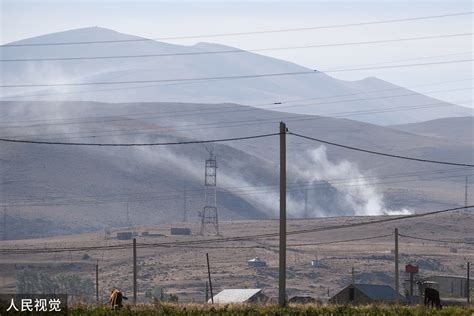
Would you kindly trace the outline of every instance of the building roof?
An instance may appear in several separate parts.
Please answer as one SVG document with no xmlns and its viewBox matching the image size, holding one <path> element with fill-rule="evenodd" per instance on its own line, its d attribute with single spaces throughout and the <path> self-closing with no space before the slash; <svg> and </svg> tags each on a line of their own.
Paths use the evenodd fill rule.
<svg viewBox="0 0 474 316">
<path fill-rule="evenodd" d="M 256 257 L 254 258 L 247 261 L 249 262 L 265 262 L 265 261 L 258 257 Z"/>
<path fill-rule="evenodd" d="M 262 289 L 226 289 L 214 296 L 214 303 L 220 304 L 233 303 L 244 303 L 252 297 L 262 291 Z M 207 303 L 211 303 L 211 299 L 209 299 Z"/>
<path fill-rule="evenodd" d="M 364 284 L 354 284 L 355 289 L 356 288 L 373 300 L 380 301 L 395 301 L 396 296 L 395 295 L 396 291 L 391 287 L 387 285 Z M 405 300 L 404 299 L 403 295 L 398 294 L 401 301 Z"/>
<path fill-rule="evenodd" d="M 466 276 L 454 275 L 433 275 L 423 278 L 426 280 L 432 279 L 435 278 L 446 278 L 463 279 L 467 279 L 467 277 Z M 470 280 L 474 280 L 473 278 L 470 278 Z"/>
</svg>

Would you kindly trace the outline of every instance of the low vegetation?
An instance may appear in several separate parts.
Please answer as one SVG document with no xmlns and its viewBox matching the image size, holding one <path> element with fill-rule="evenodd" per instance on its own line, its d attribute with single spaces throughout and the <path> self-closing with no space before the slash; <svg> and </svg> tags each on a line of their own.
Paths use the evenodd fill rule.
<svg viewBox="0 0 474 316">
<path fill-rule="evenodd" d="M 407 316 L 412 315 L 435 315 L 470 316 L 474 314 L 474 307 L 469 308 L 465 307 L 446 307 L 441 310 L 431 309 L 427 309 L 422 306 L 414 306 L 410 307 L 404 306 L 399 307 L 378 305 L 360 306 L 332 306 L 310 305 L 292 305 L 286 308 L 280 308 L 274 305 L 261 306 L 241 305 L 209 305 L 187 304 L 149 304 L 151 305 L 125 306 L 118 312 L 112 314 L 117 315 L 177 315 L 181 316 L 208 315 L 282 315 L 309 315 L 334 316 L 339 315 L 370 316 L 383 315 L 388 316 L 403 315 Z M 78 305 L 70 308 L 69 315 L 111 315 L 110 307 L 106 306 Z"/>
<path fill-rule="evenodd" d="M 58 274 L 54 276 L 39 270 L 33 270 L 25 269 L 17 272 L 16 277 L 17 293 L 34 293 L 38 294 L 45 293 L 68 293 L 68 302 L 74 302 L 78 301 L 83 302 L 89 302 L 93 301 L 94 297 L 93 293 L 95 293 L 93 280 L 89 278 L 83 278 L 75 274 Z"/>
</svg>

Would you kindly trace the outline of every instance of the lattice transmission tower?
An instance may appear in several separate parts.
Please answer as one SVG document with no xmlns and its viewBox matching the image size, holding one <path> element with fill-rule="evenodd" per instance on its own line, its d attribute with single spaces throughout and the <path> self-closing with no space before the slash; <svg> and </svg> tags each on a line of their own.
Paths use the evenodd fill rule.
<svg viewBox="0 0 474 316">
<path fill-rule="evenodd" d="M 216 158 L 211 150 L 207 149 L 211 157 L 205 161 L 205 205 L 200 213 L 201 221 L 200 235 L 208 234 L 212 234 L 219 235 L 217 200 L 217 165 Z"/>
</svg>

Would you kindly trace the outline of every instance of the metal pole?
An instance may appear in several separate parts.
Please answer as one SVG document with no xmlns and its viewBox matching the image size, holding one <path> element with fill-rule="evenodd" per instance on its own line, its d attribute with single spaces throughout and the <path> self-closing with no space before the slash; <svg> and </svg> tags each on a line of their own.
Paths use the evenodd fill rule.
<svg viewBox="0 0 474 316">
<path fill-rule="evenodd" d="M 136 242 L 136 238 L 133 238 L 133 301 L 135 305 L 137 301 L 137 261 Z"/>
<path fill-rule="evenodd" d="M 207 265 L 208 273 L 209 285 L 211 297 L 211 301 L 213 305 L 214 304 L 213 295 L 214 297 L 213 292 L 211 278 L 210 269 L 209 258 L 208 253 L 206 253 Z"/>
<path fill-rule="evenodd" d="M 98 260 L 95 266 L 96 280 L 95 279 L 96 283 L 96 303 L 99 304 L 99 271 Z"/>
<path fill-rule="evenodd" d="M 395 228 L 395 287 L 396 303 L 399 304 L 399 255 L 398 236 L 398 228 Z"/>
<path fill-rule="evenodd" d="M 279 250 L 279 297 L 278 301 L 280 306 L 284 307 L 286 304 L 286 133 L 287 131 L 285 122 L 280 122 L 280 129 L 279 127 L 280 135 L 280 224 L 279 222 L 280 228 L 279 235 L 280 239 Z"/>
</svg>

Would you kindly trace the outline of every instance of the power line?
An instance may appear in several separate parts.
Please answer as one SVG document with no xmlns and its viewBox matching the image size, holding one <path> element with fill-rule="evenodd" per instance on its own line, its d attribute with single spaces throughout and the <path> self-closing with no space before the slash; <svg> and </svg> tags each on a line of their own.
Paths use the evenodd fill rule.
<svg viewBox="0 0 474 316">
<path fill-rule="evenodd" d="M 155 133 L 172 132 L 179 132 L 196 130 L 217 129 L 244 126 L 249 126 L 257 124 L 272 124 L 284 120 L 288 122 L 318 120 L 328 118 L 351 117 L 355 116 L 394 112 L 432 108 L 434 107 L 449 106 L 449 103 L 441 102 L 424 105 L 404 107 L 395 107 L 383 109 L 373 109 L 362 111 L 328 113 L 323 116 L 305 116 L 301 115 L 285 116 L 275 118 L 248 120 L 242 120 L 226 122 L 208 123 L 200 123 L 181 125 L 154 127 L 122 129 L 95 130 L 75 132 L 67 132 L 43 134 L 9 135 L 2 136 L 12 138 L 36 136 L 37 137 L 53 137 L 48 139 L 53 139 L 57 141 L 63 139 L 93 138 L 102 137 L 138 135 L 150 133 L 148 131 Z M 108 133 L 127 132 L 129 131 L 137 131 L 129 133 L 110 134 Z M 457 103 L 473 102 L 471 99 L 466 101 L 458 101 Z M 82 136 L 65 136 L 67 135 L 83 135 L 85 134 L 93 134 Z M 55 136 L 63 136 L 65 137 L 54 137 Z M 342 115 L 339 113 L 347 113 Z M 236 111 L 228 111 L 231 112 L 238 112 Z M 148 135 L 153 137 L 153 134 Z"/>
<path fill-rule="evenodd" d="M 388 179 L 419 176 L 457 172 L 461 172 L 463 175 L 451 175 L 454 177 L 465 176 L 466 167 L 461 167 L 459 168 L 430 170 L 413 172 L 384 174 L 375 176 L 364 176 L 352 178 L 329 178 L 319 180 L 321 181 L 326 181 L 333 185 L 350 184 L 353 182 L 373 180 L 378 180 L 379 178 Z M 146 198 L 148 195 L 154 198 L 164 196 L 158 194 L 172 194 L 174 193 L 179 194 L 183 192 L 180 190 L 169 190 L 171 191 L 159 192 L 155 191 L 141 192 L 136 192 L 132 193 L 128 192 L 123 192 L 107 194 L 83 195 L 77 198 L 95 198 L 108 197 L 127 196 L 126 201 L 132 201 L 129 196 L 136 197 Z M 303 182 L 297 182 L 287 183 L 288 188 L 309 188 L 326 187 L 318 184 L 314 185 L 314 181 L 305 181 Z M 29 201 L 51 199 L 76 198 L 75 196 L 29 196 L 31 197 L 21 199 L 21 201 Z M 247 185 L 249 186 L 222 187 L 223 190 L 234 193 L 239 192 L 245 192 L 248 190 L 256 190 L 255 186 Z M 258 190 L 262 189 L 272 188 L 277 189 L 279 185 L 277 184 L 271 184 L 267 185 L 259 185 Z M 187 189 L 187 193 L 196 193 L 201 197 L 202 189 Z M 11 195 L 4 195 L 4 197 L 13 196 Z M 402 180 L 406 182 L 410 180 Z M 25 195 L 19 195 L 23 197 Z"/>
<path fill-rule="evenodd" d="M 438 102 L 426 104 L 403 107 L 397 107 L 377 109 L 370 109 L 359 111 L 325 113 L 324 116 L 310 116 L 297 114 L 289 116 L 280 116 L 276 118 L 272 118 L 249 120 L 244 120 L 210 123 L 200 123 L 181 125 L 175 125 L 155 127 L 105 130 L 94 130 L 77 132 L 40 134 L 36 133 L 32 135 L 4 135 L 3 138 L 31 137 L 29 136 L 42 137 L 53 136 L 56 141 L 63 139 L 67 139 L 88 138 L 135 135 L 139 135 L 149 133 L 148 131 L 160 133 L 167 132 L 177 132 L 197 130 L 226 128 L 243 126 L 270 124 L 284 120 L 289 122 L 298 121 L 309 121 L 330 118 L 348 117 L 393 112 L 413 110 L 430 108 L 444 106 L 449 106 L 449 104 L 444 102 Z M 244 109 L 238 109 L 231 111 L 226 111 L 208 112 L 205 114 L 233 113 L 237 112 L 256 111 L 260 109 L 246 108 Z M 348 100 L 323 102 L 311 104 L 304 104 L 299 106 L 318 105 L 343 102 Z M 77 135 L 83 135 L 86 134 L 92 134 L 94 135 L 58 137 L 54 136 Z M 456 103 L 463 103 L 472 102 L 472 100 L 465 100 L 461 101 L 456 101 Z M 356 100 L 366 100 L 382 98 L 388 97 L 381 97 L 362 99 L 353 99 Z M 108 134 L 119 132 L 127 132 L 129 131 L 138 131 L 130 133 Z M 197 115 L 198 113 L 180 115 L 181 116 Z M 443 91 L 465 90 L 467 89 L 452 89 Z M 405 95 L 396 95 L 397 97 L 412 95 L 408 94 Z M 163 115 L 159 118 L 167 117 Z M 8 126 L 3 127 L 8 129 Z M 155 136 L 151 134 L 148 136 Z M 199 110 L 193 110 L 194 112 Z"/>
<path fill-rule="evenodd" d="M 391 154 L 380 152 L 359 148 L 327 141 L 320 139 L 291 132 L 288 132 L 288 134 L 296 136 L 302 138 L 311 140 L 330 145 L 347 149 L 368 153 L 378 155 L 394 158 L 409 160 L 430 163 L 449 165 L 468 167 L 474 167 L 474 164 L 458 163 L 450 162 L 433 160 L 417 158 L 403 156 L 399 155 Z"/>
<path fill-rule="evenodd" d="M 227 138 L 220 139 L 202 140 L 191 141 L 175 142 L 144 143 L 79 143 L 57 142 L 38 141 L 24 140 L 20 140 L 8 139 L 0 138 L 0 141 L 6 142 L 19 143 L 37 144 L 46 145 L 58 145 L 81 146 L 111 146 L 116 147 L 149 146 L 162 146 L 175 145 L 198 144 L 207 143 L 222 142 L 242 140 L 253 139 L 274 136 L 280 133 L 273 133 L 271 134 L 267 134 L 248 136 L 243 137 Z"/>
<path fill-rule="evenodd" d="M 128 121 L 136 116 L 145 116 L 147 117 L 135 119 L 144 119 L 148 120 L 158 118 L 190 116 L 214 115 L 224 113 L 234 113 L 267 110 L 277 110 L 283 108 L 301 107 L 345 103 L 349 102 L 366 101 L 411 96 L 420 94 L 416 92 L 410 93 L 389 95 L 387 96 L 379 96 L 364 98 L 349 99 L 321 102 L 301 104 L 283 105 L 292 101 L 282 101 L 274 103 L 270 106 L 263 108 L 248 107 L 235 109 L 236 105 L 224 106 L 220 106 L 202 109 L 172 111 L 136 114 L 124 114 L 125 118 L 117 118 L 118 115 L 108 115 L 103 117 L 110 117 L 113 119 L 103 120 L 95 120 L 58 123 L 6 126 L 0 126 L 0 129 L 6 129 L 30 127 L 51 126 L 86 124 L 92 124 L 108 122 Z M 394 110 L 403 109 L 411 109 L 412 107 L 438 105 L 443 105 L 447 102 L 436 102 L 427 104 L 402 107 L 375 109 L 368 109 L 360 111 L 341 112 L 325 114 L 324 115 L 329 116 L 337 114 L 367 112 L 372 113 L 372 111 L 394 109 Z M 468 88 L 463 88 L 440 90 L 427 91 L 423 93 L 441 93 L 468 90 L 472 90 L 472 86 Z M 388 91 L 404 89 L 400 87 L 395 89 L 392 88 L 388 89 L 376 90 L 368 92 L 353 93 L 349 95 Z M 174 125 L 170 126 L 161 126 L 160 129 L 164 128 L 181 127 L 183 125 Z M 339 96 L 320 97 L 319 99 L 335 98 Z M 307 98 L 306 100 L 318 99 L 319 98 Z M 73 120 L 71 119 L 58 119 L 61 120 Z M 159 116 L 149 116 L 154 114 Z M 204 123 L 205 126 L 210 123 Z M 132 131 L 137 129 L 128 129 Z M 47 134 L 50 136 L 55 134 Z M 339 95 L 344 97 L 344 94 Z M 37 133 L 35 136 L 39 136 Z"/>
<path fill-rule="evenodd" d="M 377 239 L 379 239 L 393 236 L 391 235 L 393 234 L 388 234 L 384 235 L 374 236 L 369 237 L 355 238 L 342 240 L 330 241 L 323 242 L 309 243 L 288 244 L 287 246 L 290 247 L 304 247 L 308 246 L 325 245 L 333 244 L 350 242 L 361 241 Z"/>
<path fill-rule="evenodd" d="M 451 105 L 444 102 L 437 102 L 418 106 L 400 107 L 396 107 L 381 109 L 372 109 L 361 111 L 326 113 L 325 116 L 309 116 L 304 115 L 284 116 L 278 118 L 274 118 L 250 120 L 243 120 L 226 122 L 193 124 L 181 125 L 176 125 L 176 127 L 185 127 L 183 128 L 175 128 L 171 125 L 168 130 L 161 127 L 139 128 L 106 130 L 99 130 L 76 132 L 44 134 L 22 135 L 8 135 L 3 137 L 14 137 L 12 138 L 34 136 L 36 137 L 74 135 L 92 134 L 94 135 L 58 137 L 54 137 L 54 140 L 65 139 L 92 138 L 118 136 L 124 136 L 148 134 L 145 130 L 155 133 L 172 132 L 179 132 L 196 130 L 215 129 L 254 125 L 258 123 L 259 125 L 270 124 L 284 120 L 289 122 L 300 121 L 310 121 L 330 118 L 351 117 L 355 116 L 394 112 L 422 109 L 445 106 Z M 109 134 L 107 133 L 122 132 L 126 131 L 138 131 L 130 133 Z M 456 103 L 471 103 L 472 99 L 470 100 L 456 101 Z M 188 128 L 190 126 L 198 126 L 200 127 Z M 149 136 L 156 136 L 156 134 L 149 134 Z M 231 123 L 229 124 L 222 124 L 224 123 Z"/>
<path fill-rule="evenodd" d="M 131 84 L 177 82 L 185 82 L 225 80 L 260 78 L 300 75 L 321 74 L 339 72 L 345 72 L 366 70 L 385 69 L 426 66 L 431 65 L 437 65 L 457 63 L 472 62 L 474 59 L 459 59 L 461 60 L 456 60 L 433 62 L 398 65 L 371 67 L 350 68 L 325 71 L 312 70 L 308 71 L 291 72 L 287 72 L 264 74 L 230 76 L 209 77 L 193 78 L 167 79 L 144 80 L 122 81 L 93 82 L 71 83 L 60 83 L 48 84 L 44 83 L 30 84 L 14 84 L 0 85 L 0 88 L 16 88 L 39 87 L 51 87 L 74 86 L 106 85 Z"/>
<path fill-rule="evenodd" d="M 71 196 L 33 197 L 12 200 L 16 202 L 34 202 L 38 200 L 43 201 L 46 199 L 52 200 L 56 200 L 68 198 L 77 200 L 69 200 L 69 203 L 62 202 L 53 204 L 47 204 L 43 203 L 39 204 L 10 204 L 7 206 L 49 206 L 76 205 L 80 202 L 90 202 L 91 204 L 112 203 L 139 202 L 154 200 L 175 200 L 179 199 L 178 195 L 168 195 L 174 193 L 178 194 L 180 192 L 176 190 L 174 191 L 167 191 L 157 195 L 158 192 L 153 192 L 133 193 L 129 194 L 125 193 L 109 194 L 78 196 L 79 197 Z M 312 181 L 300 183 L 288 183 L 288 191 L 294 191 L 302 189 L 311 189 L 316 190 L 322 188 L 327 188 L 329 185 L 337 187 L 346 186 L 359 186 L 358 181 L 378 180 L 378 177 L 364 177 L 340 179 L 322 179 L 319 181 L 326 181 L 330 184 L 313 183 Z M 462 174 L 452 174 L 447 176 L 425 179 L 426 180 L 434 180 L 465 176 L 465 171 L 463 167 L 458 169 L 417 172 L 402 174 L 395 174 L 381 175 L 384 181 L 367 182 L 367 185 L 405 182 L 403 183 L 418 181 L 417 179 L 406 179 L 395 181 L 385 181 L 387 179 L 397 179 L 407 177 L 421 176 L 435 174 L 440 174 L 454 172 L 459 172 Z M 253 186 L 233 187 L 223 187 L 221 194 L 232 194 L 240 196 L 255 194 L 272 192 L 278 189 L 278 185 L 264 185 L 257 188 Z M 78 200 L 76 199 L 111 197 L 121 196 L 124 195 L 128 197 L 122 200 L 116 198 L 109 200 L 96 200 L 92 201 L 86 200 Z M 201 190 L 190 190 L 195 195 L 190 195 L 189 198 L 202 198 Z"/>
<path fill-rule="evenodd" d="M 66 139 L 95 138 L 102 137 L 139 135 L 151 133 L 178 132 L 197 130 L 213 129 L 228 128 L 242 126 L 249 126 L 257 124 L 272 124 L 284 120 L 291 122 L 296 121 L 304 121 L 346 117 L 404 111 L 432 108 L 435 107 L 448 106 L 451 104 L 444 102 L 432 103 L 414 106 L 385 108 L 379 109 L 371 109 L 359 111 L 328 113 L 322 114 L 325 116 L 310 116 L 297 114 L 292 116 L 284 116 L 276 118 L 272 118 L 251 120 L 242 120 L 226 122 L 206 123 L 198 123 L 192 124 L 155 127 L 103 130 L 94 130 L 75 132 L 67 132 L 43 134 L 7 135 L 3 135 L 3 137 L 15 138 L 20 137 L 28 137 L 32 136 L 39 137 L 53 137 L 54 140 Z M 471 103 L 473 99 L 469 100 L 456 101 L 455 103 Z M 93 134 L 91 135 L 79 136 L 55 137 L 53 136 L 81 135 L 85 134 Z M 134 131 L 130 133 L 108 134 L 119 132 L 129 132 Z M 224 112 L 222 113 L 237 112 L 241 110 Z M 127 119 L 120 119 L 119 121 L 127 121 Z M 149 134 L 149 136 L 156 136 L 156 134 Z M 7 129 L 10 126 L 0 127 Z M 61 124 L 51 124 L 54 125 L 63 125 Z M 216 113 L 207 113 L 211 115 Z M 318 105 L 323 103 L 313 104 Z"/>
<path fill-rule="evenodd" d="M 128 249 L 131 247 L 125 244 L 120 245 L 79 247 L 61 248 L 39 248 L 34 249 L 28 248 L 18 248 L 0 249 L 0 252 L 19 254 L 26 253 L 48 253 L 76 251 L 90 251 L 121 250 Z M 143 244 L 137 243 L 137 248 L 141 248 L 164 247 L 168 248 L 175 247 L 181 248 L 214 249 L 253 249 L 257 248 L 264 249 L 275 248 L 279 245 L 263 245 L 241 246 L 234 245 L 232 246 L 201 246 L 197 244 Z M 361 241 L 385 238 L 391 236 L 391 234 L 383 235 L 348 239 L 314 243 L 304 243 L 288 244 L 288 247 L 295 247 L 293 248 L 319 245 L 323 245 L 343 243 Z"/>
<path fill-rule="evenodd" d="M 473 53 L 472 49 L 471 51 L 467 51 L 454 53 L 435 55 L 434 55 L 419 57 L 405 58 L 401 59 L 391 60 L 380 62 L 368 63 L 352 65 L 353 66 L 369 66 L 385 64 L 398 63 L 398 62 L 411 61 L 415 60 L 432 59 L 442 57 L 455 56 L 460 55 L 471 54 Z M 338 67 L 334 67 L 335 70 Z M 326 70 L 331 70 L 331 68 L 330 68 Z"/>
<path fill-rule="evenodd" d="M 158 201 L 181 200 L 182 197 L 178 195 L 172 196 L 160 195 L 162 196 L 151 196 L 137 197 L 131 201 L 131 199 L 95 200 L 91 201 L 87 200 L 71 200 L 62 202 L 44 203 L 34 203 L 22 204 L 18 203 L 10 204 L 4 204 L 9 207 L 37 207 L 54 206 L 77 205 L 88 205 L 111 204 L 130 202 L 138 203 L 141 202 Z M 275 191 L 275 189 L 267 189 L 263 188 L 259 189 L 250 189 L 238 191 L 232 191 L 225 187 L 219 194 L 232 194 L 240 197 L 259 194 L 267 194 Z M 296 191 L 307 188 L 315 190 L 327 188 L 330 186 L 325 184 L 326 185 L 313 185 L 291 186 L 288 190 L 289 192 Z M 402 182 L 404 183 L 421 181 L 417 179 L 400 179 L 402 180 L 369 182 L 368 185 L 398 183 Z M 330 183 L 330 185 L 335 187 L 348 186 L 359 186 L 359 184 L 349 182 Z M 428 180 L 435 180 L 459 177 L 463 177 L 467 174 L 463 173 L 459 175 L 452 175 L 425 179 Z M 197 194 L 188 197 L 191 198 L 200 199 L 203 195 Z M 14 200 L 17 202 L 33 202 L 36 200 L 27 199 L 25 200 Z M 49 199 L 58 199 L 62 197 L 53 197 Z M 398 177 L 390 177 L 394 179 Z"/>
<path fill-rule="evenodd" d="M 401 237 L 402 237 L 419 240 L 436 242 L 445 243 L 465 244 L 474 245 L 474 242 L 470 242 L 458 240 L 444 240 L 428 238 L 418 237 L 401 234 L 398 235 Z"/>
<path fill-rule="evenodd" d="M 166 84 L 164 85 L 147 85 L 128 87 L 112 88 L 106 89 L 84 90 L 74 91 L 60 92 L 48 93 L 34 94 L 20 95 L 0 96 L 0 98 L 22 98 L 37 97 L 58 95 L 77 94 L 112 91 L 125 90 L 137 89 L 152 88 L 168 86 L 177 84 Z M 434 83 L 416 85 L 412 87 L 431 85 L 441 83 L 447 83 L 463 81 L 471 80 L 474 78 L 465 78 L 467 79 L 445 81 Z M 317 97 L 313 98 L 297 99 L 283 102 L 294 102 L 325 98 L 329 98 L 333 96 L 328 97 Z M 272 105 L 282 103 L 280 100 L 276 102 L 267 103 L 261 104 L 257 104 L 254 106 L 265 105 Z M 402 87 L 393 88 L 378 90 L 374 91 L 386 91 L 393 90 L 402 89 Z M 351 93 L 338 96 L 362 94 L 360 92 L 358 93 Z M 440 56 L 429 56 L 431 57 L 416 58 L 419 59 L 426 59 Z M 187 84 L 202 83 L 207 81 L 200 81 L 198 82 L 190 82 Z M 329 71 L 338 68 L 331 68 L 326 71 Z M 367 91 L 367 93 L 371 93 L 373 91 Z M 372 64 L 365 64 L 368 65 L 374 65 Z M 399 61 L 405 61 L 404 59 Z M 384 64 L 382 63 L 376 63 L 379 64 Z"/>
<path fill-rule="evenodd" d="M 155 58 L 160 57 L 183 56 L 208 55 L 218 54 L 241 53 L 257 52 L 276 51 L 302 49 L 334 47 L 344 46 L 365 45 L 385 43 L 412 41 L 445 38 L 471 36 L 474 33 L 457 33 L 455 34 L 451 34 L 428 36 L 416 37 L 408 38 L 388 39 L 369 41 L 335 43 L 308 45 L 292 46 L 254 49 L 236 49 L 213 51 L 183 52 L 179 53 L 146 54 L 132 55 L 102 56 L 74 57 L 35 58 L 17 59 L 0 59 L 0 62 L 34 62 L 57 61 L 91 60 L 121 59 L 138 58 Z"/>
<path fill-rule="evenodd" d="M 258 31 L 228 33 L 212 34 L 185 36 L 166 37 L 148 38 L 129 39 L 119 40 L 87 41 L 67 42 L 40 43 L 20 44 L 8 44 L 0 45 L 1 48 L 17 47 L 40 46 L 71 45 L 93 44 L 112 43 L 133 42 L 151 41 L 158 40 L 167 40 L 190 39 L 217 37 L 224 37 L 248 35 L 265 34 L 273 33 L 290 32 L 314 30 L 322 29 L 339 28 L 370 25 L 421 20 L 441 18 L 474 14 L 474 12 L 469 11 L 467 12 L 461 12 L 448 14 L 425 16 L 395 19 L 364 22 L 340 24 L 321 26 L 306 27 L 294 28 L 278 29 Z"/>
<path fill-rule="evenodd" d="M 378 224 L 402 220 L 422 217 L 456 211 L 474 207 L 474 205 L 469 205 L 471 206 L 453 208 L 430 212 L 419 214 L 407 215 L 388 218 L 377 220 L 366 221 L 357 223 L 336 225 L 306 229 L 296 230 L 287 232 L 287 235 L 296 235 L 309 233 L 342 229 Z M 244 241 L 254 239 L 278 237 L 280 233 L 271 233 L 233 237 L 224 237 L 200 240 L 178 241 L 161 243 L 137 244 L 137 248 L 169 247 L 185 245 L 190 245 L 226 242 Z M 1 253 L 14 253 L 27 251 L 28 253 L 41 252 L 65 252 L 93 250 L 126 249 L 130 248 L 132 245 L 124 244 L 119 245 L 110 245 L 106 248 L 102 246 L 74 247 L 66 248 L 43 248 L 39 249 L 6 248 L 0 249 Z"/>
</svg>

